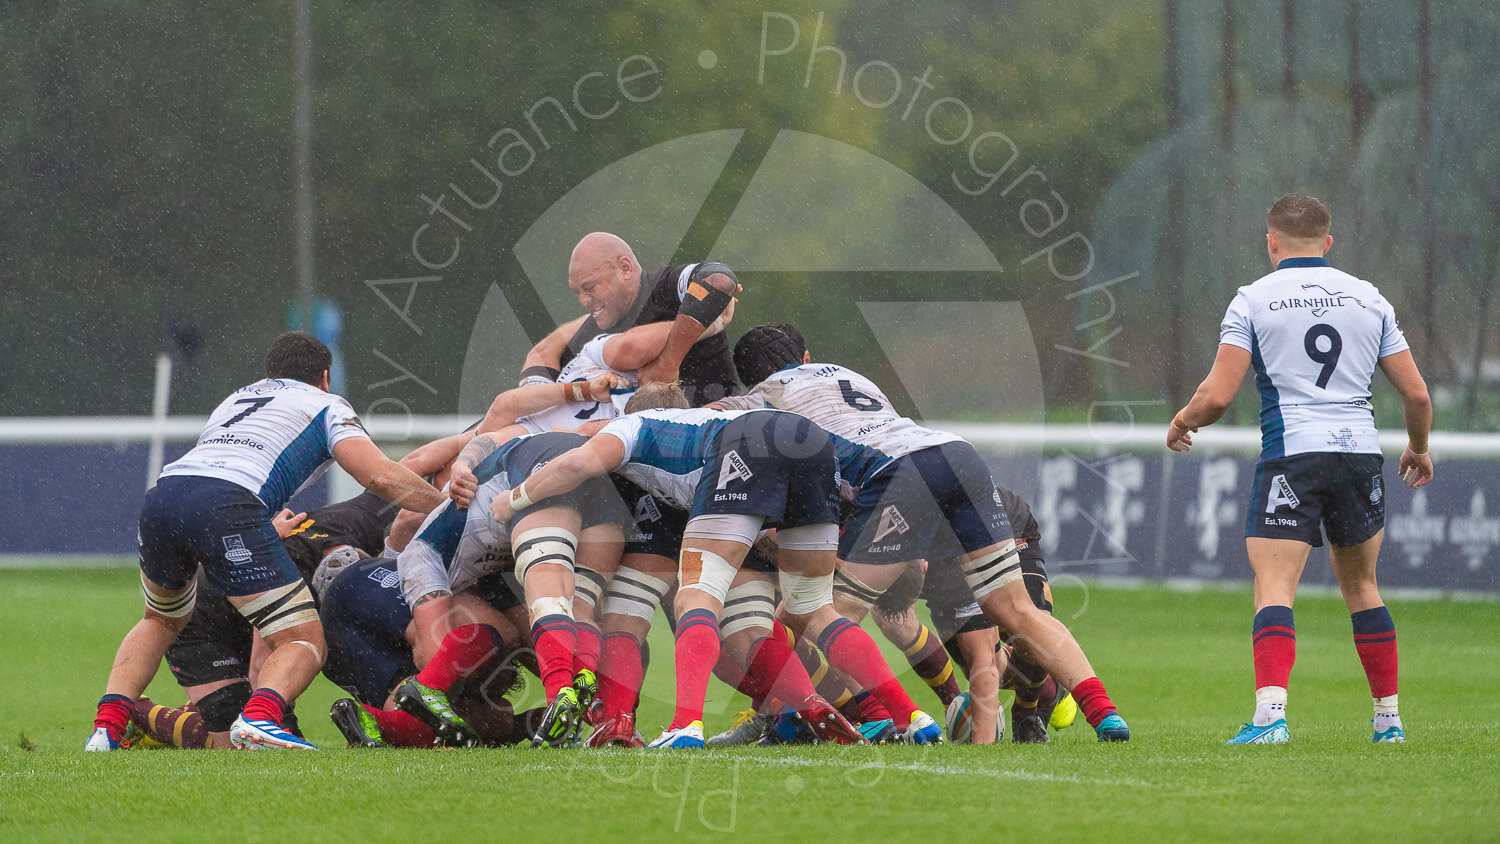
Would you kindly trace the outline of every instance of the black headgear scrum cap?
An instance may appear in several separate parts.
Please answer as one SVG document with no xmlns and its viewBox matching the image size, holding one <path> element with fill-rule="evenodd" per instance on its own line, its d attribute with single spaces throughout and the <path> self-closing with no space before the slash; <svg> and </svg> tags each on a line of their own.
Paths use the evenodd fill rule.
<svg viewBox="0 0 1500 844">
<path fill-rule="evenodd" d="M 759 383 L 777 371 L 787 366 L 801 363 L 806 351 L 805 340 L 798 330 L 790 324 L 767 324 L 754 327 L 743 334 L 735 346 L 733 354 L 735 367 L 740 381 L 748 387 Z"/>
</svg>

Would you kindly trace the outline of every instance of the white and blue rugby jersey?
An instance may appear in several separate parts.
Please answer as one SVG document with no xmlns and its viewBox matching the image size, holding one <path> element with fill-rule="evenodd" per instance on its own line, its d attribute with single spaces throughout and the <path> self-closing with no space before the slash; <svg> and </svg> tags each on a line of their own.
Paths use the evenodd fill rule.
<svg viewBox="0 0 1500 844">
<path fill-rule="evenodd" d="M 1311 452 L 1380 453 L 1370 398 L 1370 383 L 1379 359 L 1409 349 L 1390 305 L 1372 284 L 1331 267 L 1325 258 L 1287 258 L 1273 272 L 1240 289 L 1227 311 L 1221 327 L 1221 342 L 1250 351 L 1262 402 L 1263 460 Z"/>
<path fill-rule="evenodd" d="M 732 420 L 749 413 L 780 412 L 773 410 L 751 410 L 725 411 L 695 408 L 647 410 L 619 418 L 605 425 L 597 435 L 611 435 L 625 443 L 626 462 L 616 473 L 632 481 L 657 498 L 678 509 L 691 509 L 697 484 L 701 476 L 709 447 L 720 430 Z"/>
<path fill-rule="evenodd" d="M 637 371 L 617 372 L 631 383 L 630 389 L 611 390 L 611 402 L 566 402 L 520 418 L 515 421 L 532 433 L 544 433 L 559 429 L 571 430 L 589 421 L 617 418 L 624 415 L 624 407 L 631 397 L 638 382 Z M 585 344 L 581 351 L 561 370 L 557 383 L 586 381 L 610 371 L 604 360 L 604 344 L 614 334 L 605 334 L 597 337 Z"/>
<path fill-rule="evenodd" d="M 213 411 L 194 448 L 181 458 L 165 467 L 159 477 L 188 476 L 210 477 L 232 482 L 256 494 L 271 512 L 277 511 L 298 491 L 319 477 L 333 459 L 332 446 L 348 437 L 369 437 L 347 400 L 295 379 L 266 379 L 237 390 Z"/>
<path fill-rule="evenodd" d="M 857 490 L 896 459 L 922 449 L 960 440 L 958 436 L 927 428 L 895 412 L 890 401 L 875 384 L 855 371 L 836 364 L 812 363 L 785 367 L 751 389 L 750 397 L 759 397 L 772 407 L 797 413 L 810 419 L 833 436 L 841 477 Z M 735 406 L 735 399 L 726 399 L 725 406 Z"/>
</svg>

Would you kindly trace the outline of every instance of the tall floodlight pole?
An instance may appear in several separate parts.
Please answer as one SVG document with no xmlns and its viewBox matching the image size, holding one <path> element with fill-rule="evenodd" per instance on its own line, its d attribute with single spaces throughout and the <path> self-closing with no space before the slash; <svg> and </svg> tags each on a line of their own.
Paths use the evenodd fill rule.
<svg viewBox="0 0 1500 844">
<path fill-rule="evenodd" d="M 316 293 L 315 230 L 312 166 L 312 142 L 313 128 L 312 107 L 311 36 L 309 20 L 308 0 L 293 0 L 294 134 L 296 268 L 298 283 L 298 319 L 302 330 L 311 330 Z"/>
<path fill-rule="evenodd" d="M 1180 10 L 1179 0 L 1167 0 L 1165 9 L 1166 21 L 1166 63 L 1164 84 L 1169 138 L 1168 193 L 1165 248 L 1170 308 L 1169 340 L 1170 344 L 1170 362 L 1166 373 L 1168 397 L 1172 407 L 1179 407 L 1184 400 L 1183 370 L 1184 364 L 1182 284 L 1183 270 L 1181 211 L 1183 194 L 1182 157 L 1180 151 L 1182 140 L 1178 135 L 1182 122 L 1183 99 L 1180 84 L 1181 75 Z"/>
</svg>

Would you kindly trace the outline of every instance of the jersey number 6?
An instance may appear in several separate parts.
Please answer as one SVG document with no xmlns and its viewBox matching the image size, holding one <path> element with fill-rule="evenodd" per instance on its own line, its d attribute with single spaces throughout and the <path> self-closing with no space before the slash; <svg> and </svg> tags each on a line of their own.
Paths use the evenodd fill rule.
<svg viewBox="0 0 1500 844">
<path fill-rule="evenodd" d="M 1316 380 L 1316 387 L 1326 388 L 1342 352 L 1342 339 L 1337 330 L 1329 324 L 1318 323 L 1309 329 L 1304 338 L 1304 347 L 1309 359 L 1323 365 Z M 1319 349 L 1318 340 L 1326 337 L 1330 341 L 1327 351 Z"/>
</svg>

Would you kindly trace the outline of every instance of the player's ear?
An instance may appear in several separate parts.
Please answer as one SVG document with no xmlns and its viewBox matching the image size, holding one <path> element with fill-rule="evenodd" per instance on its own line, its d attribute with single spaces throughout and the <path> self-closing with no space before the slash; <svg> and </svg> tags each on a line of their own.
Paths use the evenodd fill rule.
<svg viewBox="0 0 1500 844">
<path fill-rule="evenodd" d="M 1323 248 L 1323 252 L 1325 256 L 1330 249 L 1333 241 L 1331 234 L 1325 237 L 1325 244 Z"/>
<path fill-rule="evenodd" d="M 802 364 L 811 364 L 810 351 L 805 350 L 802 359 Z"/>
<path fill-rule="evenodd" d="M 330 392 L 330 371 L 325 368 L 322 373 L 318 387 L 323 391 Z"/>
</svg>

